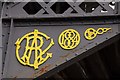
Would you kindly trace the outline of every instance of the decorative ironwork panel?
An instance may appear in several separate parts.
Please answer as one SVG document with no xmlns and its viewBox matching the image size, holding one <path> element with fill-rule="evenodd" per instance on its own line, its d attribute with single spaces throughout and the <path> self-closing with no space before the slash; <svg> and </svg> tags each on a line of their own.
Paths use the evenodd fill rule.
<svg viewBox="0 0 120 80">
<path fill-rule="evenodd" d="M 46 73 L 50 73 L 47 71 L 51 71 L 52 70 L 60 67 L 60 65 L 64 65 L 68 62 L 70 64 L 76 61 L 74 59 L 82 59 L 84 55 L 89 55 L 85 52 L 93 49 L 92 48 L 97 47 L 97 45 L 101 45 L 104 42 L 110 39 L 115 36 L 119 33 L 118 24 L 96 25 L 60 25 L 62 26 L 54 25 L 50 26 L 42 25 L 29 25 L 29 27 L 27 26 L 14 26 L 17 24 L 12 21 L 11 22 L 10 33 L 7 48 L 7 52 L 5 61 L 3 77 L 6 78 L 36 78 Z M 91 37 L 90 40 L 89 40 L 86 38 L 90 36 Z M 71 60 L 74 60 L 74 61 L 71 62 Z"/>
</svg>

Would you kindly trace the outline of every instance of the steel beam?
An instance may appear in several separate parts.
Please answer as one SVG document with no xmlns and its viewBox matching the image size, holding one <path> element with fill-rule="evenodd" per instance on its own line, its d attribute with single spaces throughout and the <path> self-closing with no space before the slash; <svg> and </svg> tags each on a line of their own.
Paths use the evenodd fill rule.
<svg viewBox="0 0 120 80">
<path fill-rule="evenodd" d="M 0 79 L 2 79 L 2 25 L 1 14 L 2 6 L 2 2 L 0 0 Z"/>
</svg>

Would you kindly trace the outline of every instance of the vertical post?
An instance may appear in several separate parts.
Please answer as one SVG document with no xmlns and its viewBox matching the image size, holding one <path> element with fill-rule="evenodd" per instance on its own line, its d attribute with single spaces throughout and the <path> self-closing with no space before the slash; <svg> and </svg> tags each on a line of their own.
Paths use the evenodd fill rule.
<svg viewBox="0 0 120 80">
<path fill-rule="evenodd" d="M 120 2 L 118 2 L 118 15 L 120 15 Z M 120 24 L 118 24 L 118 29 L 120 35 Z"/>
<path fill-rule="evenodd" d="M 1 80 L 2 76 L 2 30 L 1 19 L 0 20 L 0 80 Z"/>
<path fill-rule="evenodd" d="M 2 21 L 0 16 L 0 80 L 2 79 Z M 0 3 L 0 15 L 1 17 L 2 4 L 1 0 Z"/>
<path fill-rule="evenodd" d="M 118 15 L 120 15 L 120 2 L 118 2 Z"/>
</svg>

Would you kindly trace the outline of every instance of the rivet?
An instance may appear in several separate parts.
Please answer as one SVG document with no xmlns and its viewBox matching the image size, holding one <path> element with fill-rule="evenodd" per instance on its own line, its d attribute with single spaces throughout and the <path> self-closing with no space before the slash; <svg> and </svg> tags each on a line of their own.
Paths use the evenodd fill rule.
<svg viewBox="0 0 120 80">
<path fill-rule="evenodd" d="M 70 59 L 66 58 L 66 62 L 67 61 Z"/>
<path fill-rule="evenodd" d="M 2 34 L 2 38 L 3 37 L 6 35 Z"/>
<path fill-rule="evenodd" d="M 108 37 L 105 38 L 108 39 Z"/>
<path fill-rule="evenodd" d="M 74 5 L 73 7 L 75 7 Z"/>
<path fill-rule="evenodd" d="M 6 9 L 10 8 L 8 7 L 7 5 Z"/>
<path fill-rule="evenodd" d="M 75 56 L 78 56 L 78 53 L 75 53 Z"/>
<path fill-rule="evenodd" d="M 8 16 L 7 12 L 5 15 L 6 16 Z"/>
<path fill-rule="evenodd" d="M 56 68 L 58 65 L 59 64 L 55 64 Z"/>
<path fill-rule="evenodd" d="M 98 45 L 98 43 L 95 43 L 95 45 Z"/>
<path fill-rule="evenodd" d="M 46 73 L 48 70 L 45 70 Z"/>
<path fill-rule="evenodd" d="M 7 52 L 4 53 L 7 54 Z"/>
<path fill-rule="evenodd" d="M 115 33 L 118 34 L 118 32 Z"/>
</svg>

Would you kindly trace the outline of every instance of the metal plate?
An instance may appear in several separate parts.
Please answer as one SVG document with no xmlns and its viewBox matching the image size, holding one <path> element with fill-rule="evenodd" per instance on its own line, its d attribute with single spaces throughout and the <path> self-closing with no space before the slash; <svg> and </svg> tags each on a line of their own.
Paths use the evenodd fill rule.
<svg viewBox="0 0 120 80">
<path fill-rule="evenodd" d="M 118 32 L 119 34 L 118 28 L 118 24 L 115 24 L 111 25 L 80 25 L 58 26 L 29 26 L 18 27 L 14 26 L 11 28 L 11 32 L 8 44 L 8 49 L 5 62 L 4 72 L 3 77 L 6 78 L 35 78 L 40 76 L 46 73 L 46 72 L 56 68 L 60 66 L 58 65 L 65 65 L 66 61 L 70 61 L 71 59 L 76 58 L 76 57 L 81 55 L 88 50 L 89 50 L 97 45 L 102 43 L 107 40 L 117 35 Z M 15 55 L 15 43 L 17 39 L 22 37 L 24 35 L 30 32 L 32 32 L 35 30 L 33 29 L 38 29 L 39 31 L 44 33 L 48 35 L 49 36 L 54 39 L 54 46 L 52 46 L 48 52 L 52 52 L 53 53 L 53 57 L 52 58 L 47 60 L 44 64 L 40 65 L 38 70 L 34 70 L 34 68 L 26 66 L 24 66 L 18 62 L 18 61 Z M 62 32 L 67 29 L 74 29 L 80 33 L 81 37 L 80 37 L 81 39 L 80 44 L 75 48 L 71 50 L 68 50 L 62 49 L 58 43 L 58 38 L 61 33 Z M 98 35 L 95 39 L 90 41 L 85 39 L 84 34 L 85 30 L 92 27 L 97 30 L 98 28 L 102 28 L 106 27 L 111 28 L 113 29 L 101 35 Z M 46 41 L 44 45 L 44 48 L 46 48 L 48 43 Z M 23 45 L 25 45 L 24 43 L 23 41 Z M 26 46 L 22 46 L 20 47 L 24 47 Z"/>
</svg>

